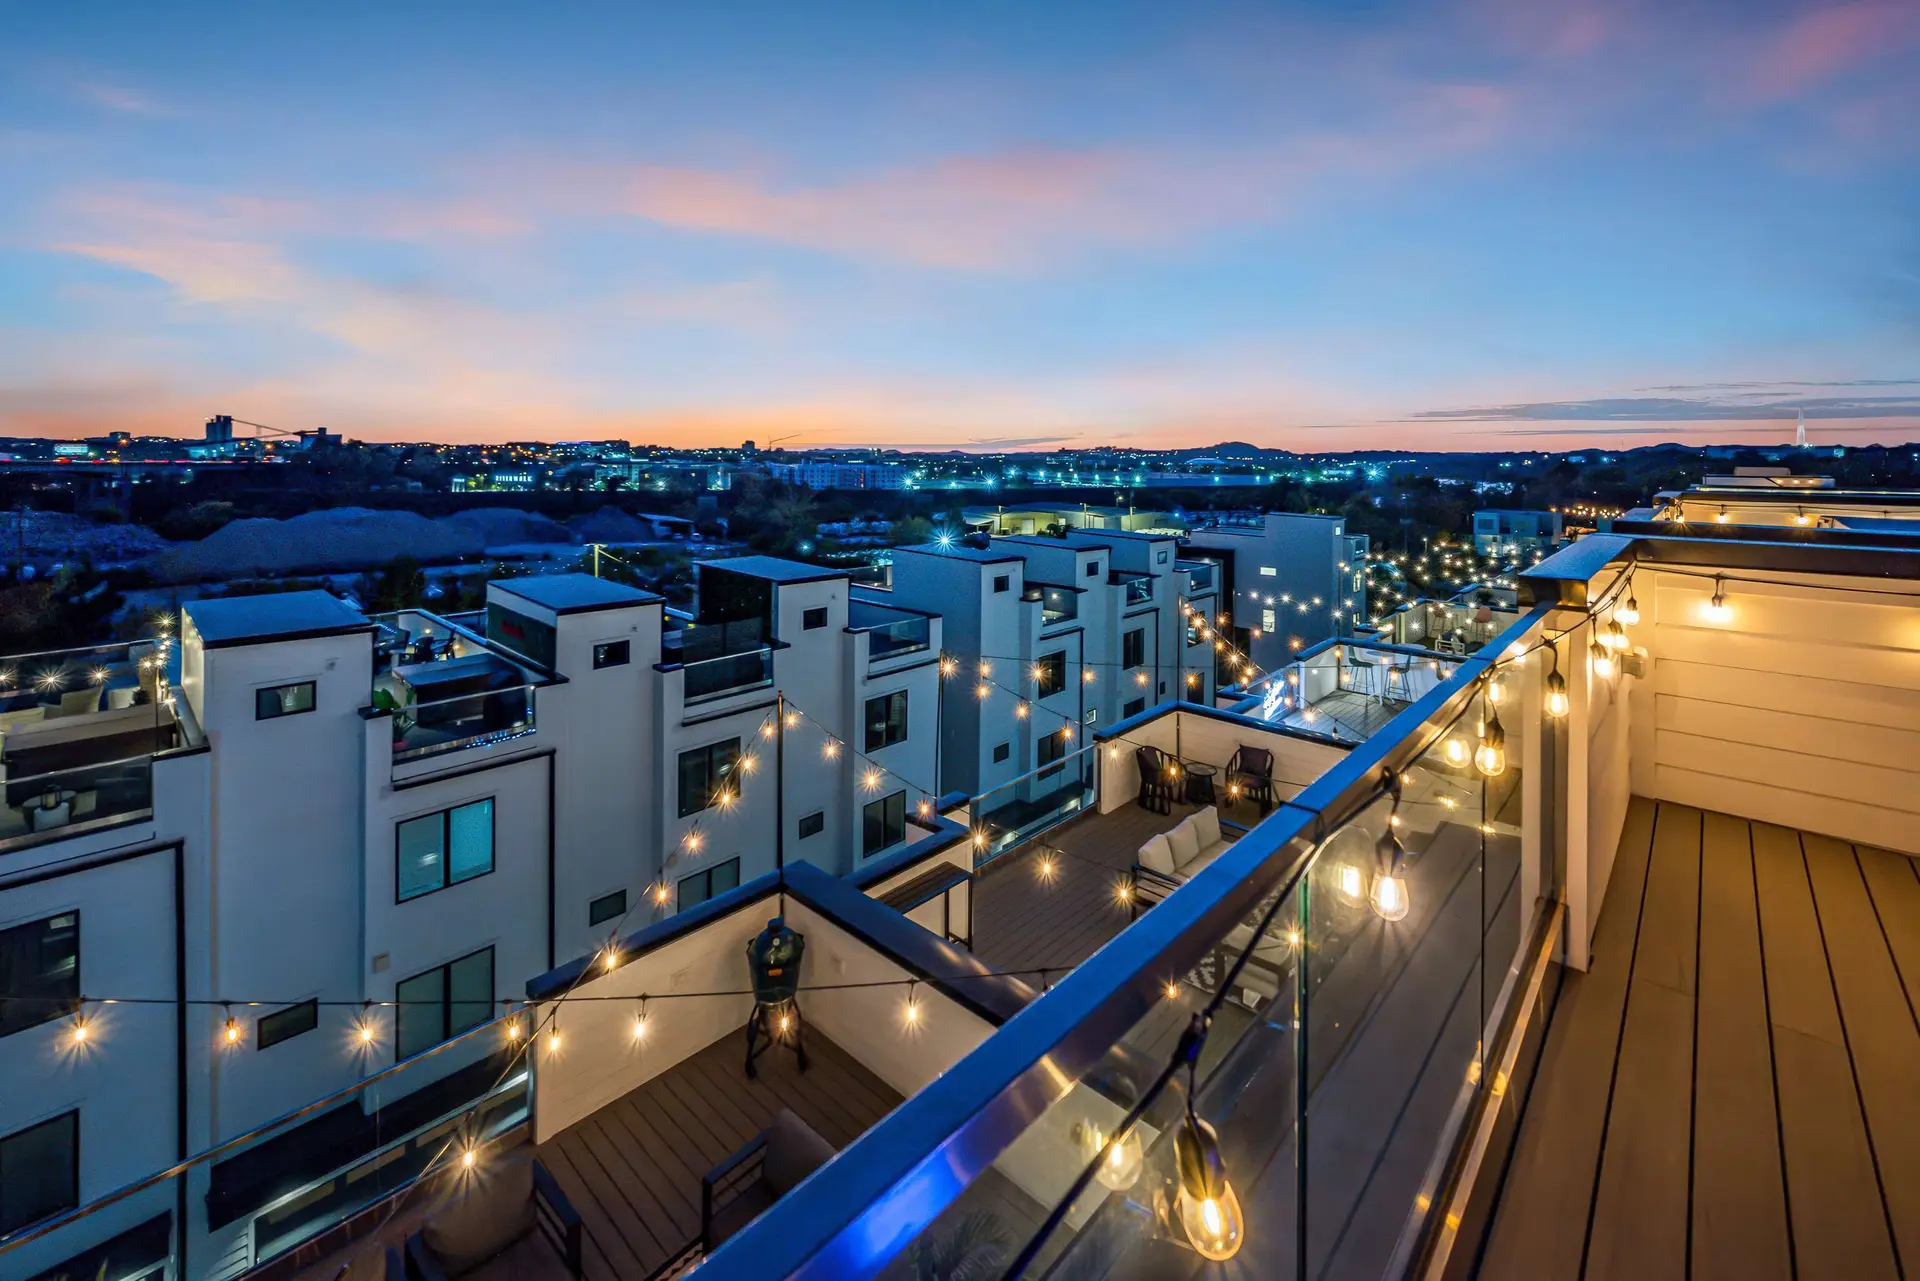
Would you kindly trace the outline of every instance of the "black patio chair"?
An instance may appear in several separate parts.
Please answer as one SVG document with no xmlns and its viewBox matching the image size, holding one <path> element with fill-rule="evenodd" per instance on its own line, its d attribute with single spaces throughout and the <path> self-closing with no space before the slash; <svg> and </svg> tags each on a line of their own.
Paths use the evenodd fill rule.
<svg viewBox="0 0 1920 1281">
<path fill-rule="evenodd" d="M 1274 805 L 1273 784 L 1273 753 L 1267 749 L 1239 745 L 1226 767 L 1230 795 L 1243 795 L 1259 804 L 1263 816 L 1269 813 Z"/>
<path fill-rule="evenodd" d="M 1144 809 L 1163 814 L 1170 814 L 1174 795 L 1173 778 L 1168 758 L 1156 748 L 1149 746 L 1136 747 L 1135 756 L 1140 775 L 1140 788 L 1138 802 Z"/>
</svg>

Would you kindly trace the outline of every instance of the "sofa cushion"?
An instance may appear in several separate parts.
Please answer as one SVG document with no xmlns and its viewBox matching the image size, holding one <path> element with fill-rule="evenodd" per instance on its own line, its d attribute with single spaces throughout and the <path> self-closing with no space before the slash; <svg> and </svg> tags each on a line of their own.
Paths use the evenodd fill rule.
<svg viewBox="0 0 1920 1281">
<path fill-rule="evenodd" d="M 1192 823 L 1198 839 L 1199 850 L 1204 851 L 1219 843 L 1222 837 L 1217 809 L 1212 806 L 1207 806 L 1195 813 L 1187 821 Z"/>
<path fill-rule="evenodd" d="M 458 1277 L 493 1258 L 534 1228 L 534 1204 L 531 1160 L 515 1160 L 493 1170 L 445 1208 L 433 1213 L 422 1227 L 422 1239 L 449 1277 Z"/>
<path fill-rule="evenodd" d="M 1219 842 L 1214 845 L 1197 853 L 1193 859 L 1180 867 L 1180 874 L 1183 878 L 1190 879 L 1200 873 L 1230 847 L 1227 842 Z"/>
<path fill-rule="evenodd" d="M 1138 849 L 1137 861 L 1142 867 L 1169 877 L 1175 874 L 1176 868 L 1172 849 L 1165 834 L 1156 834 Z"/>
<path fill-rule="evenodd" d="M 1188 874 L 1187 864 L 1200 852 L 1199 836 L 1190 819 L 1183 821 L 1165 835 L 1173 853 L 1176 870 L 1183 874 Z"/>
<path fill-rule="evenodd" d="M 774 1197 L 783 1195 L 832 1158 L 836 1149 L 789 1109 L 782 1109 L 770 1128 L 764 1161 L 762 1177 Z"/>
</svg>

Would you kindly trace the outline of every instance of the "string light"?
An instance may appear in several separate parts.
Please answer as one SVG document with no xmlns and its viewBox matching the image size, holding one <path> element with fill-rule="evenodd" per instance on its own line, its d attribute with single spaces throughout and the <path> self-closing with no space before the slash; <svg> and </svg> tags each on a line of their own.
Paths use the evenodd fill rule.
<svg viewBox="0 0 1920 1281">
<path fill-rule="evenodd" d="M 958 669 L 958 663 L 950 657 L 943 657 L 940 662 L 940 673 L 942 677 L 948 677 L 954 675 Z"/>
<path fill-rule="evenodd" d="M 1504 678 L 1496 671 L 1487 679 L 1484 692 L 1487 702 L 1493 705 L 1499 705 L 1505 701 L 1506 691 Z"/>
<path fill-rule="evenodd" d="M 1557 648 L 1549 644 L 1548 649 L 1552 652 L 1552 667 L 1546 679 L 1546 690 L 1545 709 L 1549 717 L 1558 718 L 1565 717 L 1571 708 L 1565 678 L 1558 672 Z"/>
<path fill-rule="evenodd" d="M 1462 766 L 1466 764 L 1471 757 L 1471 753 L 1464 740 L 1457 737 L 1450 737 L 1445 742 L 1442 749 L 1444 758 L 1449 765 Z"/>
<path fill-rule="evenodd" d="M 1176 1137 L 1176 1155 L 1180 1178 L 1178 1212 L 1189 1243 L 1203 1257 L 1216 1262 L 1231 1259 L 1239 1250 L 1244 1232 L 1239 1202 L 1226 1176 L 1215 1129 L 1192 1111 L 1192 1089 L 1189 1089 L 1187 1113 Z"/>
<path fill-rule="evenodd" d="M 90 1033 L 90 1026 L 82 1010 L 76 1010 L 73 1019 L 70 1034 L 72 1045 L 77 1048 L 83 1047 L 87 1044 Z"/>
<path fill-rule="evenodd" d="M 1070 1135 L 1080 1150 L 1084 1161 L 1095 1164 L 1095 1178 L 1104 1186 L 1114 1191 L 1128 1191 L 1137 1181 L 1144 1164 L 1144 1152 L 1136 1127 L 1130 1127 L 1119 1136 L 1108 1139 L 1097 1125 L 1090 1121 L 1075 1122 Z"/>
<path fill-rule="evenodd" d="M 878 789 L 882 781 L 880 772 L 876 769 L 869 769 L 863 777 L 863 787 L 870 792 Z"/>
<path fill-rule="evenodd" d="M 557 1005 L 546 1041 L 546 1048 L 549 1056 L 557 1055 L 561 1049 L 562 1041 Z"/>
<path fill-rule="evenodd" d="M 823 743 L 823 756 L 829 760 L 837 759 L 840 748 L 839 741 L 829 736 Z"/>
<path fill-rule="evenodd" d="M 1628 647 L 1629 643 L 1623 627 L 1617 620 L 1610 620 L 1603 634 L 1603 641 L 1608 648 L 1616 652 L 1625 651 Z"/>
<path fill-rule="evenodd" d="M 1597 637 L 1589 646 L 1590 664 L 1593 675 L 1602 680 L 1611 678 L 1614 673 L 1614 663 L 1610 651 Z"/>
<path fill-rule="evenodd" d="M 1051 884 L 1057 875 L 1057 865 L 1050 853 L 1043 853 L 1036 862 L 1036 871 L 1039 877 L 1043 882 Z"/>
<path fill-rule="evenodd" d="M 1626 602 L 1615 610 L 1615 619 L 1628 626 L 1636 626 L 1640 621 L 1640 610 L 1630 588 Z"/>
<path fill-rule="evenodd" d="M 644 1040 L 648 1031 L 647 997 L 642 996 L 640 1009 L 635 1017 L 633 1035 L 636 1042 Z"/>
<path fill-rule="evenodd" d="M 1716 575 L 1714 582 L 1714 592 L 1704 612 L 1708 621 L 1718 624 L 1722 624 L 1732 621 L 1733 611 L 1725 601 L 1724 579 Z"/>
<path fill-rule="evenodd" d="M 243 1034 L 237 1019 L 233 1016 L 229 1006 L 224 1024 L 223 1035 L 224 1043 L 230 1048 L 238 1045 Z"/>
<path fill-rule="evenodd" d="M 1474 758 L 1476 768 L 1486 777 L 1498 777 L 1506 768 L 1505 735 L 1495 709 L 1489 706 L 1487 722 L 1482 726 L 1481 739 Z"/>
<path fill-rule="evenodd" d="M 908 991 L 903 1010 L 903 1017 L 906 1024 L 910 1029 L 918 1027 L 921 1019 L 921 1011 L 917 996 L 917 981 L 909 984 Z"/>
</svg>

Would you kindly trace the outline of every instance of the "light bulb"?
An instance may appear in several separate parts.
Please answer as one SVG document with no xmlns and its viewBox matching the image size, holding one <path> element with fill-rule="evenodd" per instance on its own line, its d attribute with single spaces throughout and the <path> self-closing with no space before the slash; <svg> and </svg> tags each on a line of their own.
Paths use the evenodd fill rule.
<svg viewBox="0 0 1920 1281">
<path fill-rule="evenodd" d="M 1459 766 L 1466 764 L 1470 758 L 1470 751 L 1463 739 L 1455 737 L 1446 740 L 1443 749 L 1443 757 L 1449 765 Z"/>
<path fill-rule="evenodd" d="M 549 1054 L 557 1054 L 561 1045 L 561 1035 L 559 1029 L 555 1026 L 550 1032 L 547 1041 L 547 1049 Z"/>
<path fill-rule="evenodd" d="M 1714 593 L 1704 611 L 1708 620 L 1715 623 L 1725 623 L 1731 621 L 1733 614 L 1731 607 L 1726 603 L 1723 581 L 1716 577 Z"/>
<path fill-rule="evenodd" d="M 1616 619 L 1609 622 L 1603 635 L 1604 641 L 1608 648 L 1617 652 L 1626 650 L 1629 642 L 1624 629 Z"/>
<path fill-rule="evenodd" d="M 1183 1228 L 1194 1250 L 1211 1261 L 1223 1261 L 1235 1256 L 1242 1242 L 1244 1229 L 1239 1202 L 1224 1172 L 1215 1131 L 1209 1124 L 1190 1114 L 1175 1139 L 1180 1175 L 1178 1210 Z"/>
<path fill-rule="evenodd" d="M 1083 1159 L 1090 1164 L 1097 1162 L 1094 1171 L 1095 1178 L 1104 1186 L 1115 1191 L 1126 1191 L 1136 1184 L 1144 1164 L 1144 1152 L 1136 1127 L 1131 1127 L 1116 1139 L 1109 1139 L 1099 1127 L 1091 1122 L 1075 1123 L 1072 1135 L 1080 1147 Z"/>
<path fill-rule="evenodd" d="M 1589 647 L 1592 672 L 1598 679 L 1610 679 L 1614 673 L 1614 664 L 1609 649 L 1596 639 Z"/>
<path fill-rule="evenodd" d="M 1627 626 L 1636 626 L 1640 621 L 1640 612 L 1635 598 L 1630 593 L 1625 604 L 1616 609 L 1615 614 L 1616 619 Z"/>
<path fill-rule="evenodd" d="M 1716 523 L 1727 523 L 1729 520 L 1729 515 L 1723 505 L 1715 517 Z"/>
<path fill-rule="evenodd" d="M 1475 766 L 1485 777 L 1496 777 L 1504 772 L 1506 761 L 1504 746 L 1504 732 L 1496 715 L 1492 715 L 1483 729 L 1482 737 L 1474 757 Z"/>
<path fill-rule="evenodd" d="M 1546 681 L 1546 693 L 1545 710 L 1550 717 L 1559 718 L 1568 715 L 1570 704 L 1565 679 L 1559 673 L 1556 668 L 1550 672 Z"/>
<path fill-rule="evenodd" d="M 87 1041 L 90 1029 L 84 1019 L 76 1017 L 71 1030 L 71 1038 L 74 1046 L 83 1046 Z"/>
<path fill-rule="evenodd" d="M 1405 878 L 1390 874 L 1380 874 L 1375 877 L 1370 898 L 1370 907 L 1381 919 L 1391 922 L 1402 920 L 1408 913 L 1410 905 Z"/>
<path fill-rule="evenodd" d="M 466 1169 L 471 1169 L 475 1166 L 477 1159 L 477 1151 L 471 1147 L 467 1147 L 462 1153 L 461 1160 L 462 1167 Z"/>
<path fill-rule="evenodd" d="M 1496 673 L 1488 678 L 1485 689 L 1486 700 L 1491 704 L 1497 705 L 1504 702 L 1506 693 L 1504 679 Z"/>
<path fill-rule="evenodd" d="M 224 1029 L 224 1037 L 226 1044 L 230 1046 L 237 1045 L 241 1038 L 241 1029 L 237 1019 L 230 1016 L 226 1021 Z"/>
</svg>

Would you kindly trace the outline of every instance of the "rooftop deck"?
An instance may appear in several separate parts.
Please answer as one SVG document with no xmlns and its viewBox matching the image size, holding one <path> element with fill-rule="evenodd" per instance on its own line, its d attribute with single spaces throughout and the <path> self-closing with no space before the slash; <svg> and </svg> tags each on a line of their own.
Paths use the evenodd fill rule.
<svg viewBox="0 0 1920 1281">
<path fill-rule="evenodd" d="M 1108 814 L 1090 813 L 1047 832 L 989 863 L 977 879 L 973 907 L 973 951 L 994 970 L 1028 975 L 1042 968 L 1063 974 L 1079 964 L 1131 922 L 1129 906 L 1116 895 L 1140 847 L 1151 835 L 1169 830 L 1200 807 L 1176 803 L 1170 815 L 1161 815 L 1130 803 Z M 1220 807 L 1222 819 L 1248 828 L 1260 819 L 1258 807 L 1246 801 Z M 1051 860 L 1051 880 L 1041 878 L 1042 859 Z M 1030 985 L 1042 986 L 1036 975 Z"/>
<path fill-rule="evenodd" d="M 1629 1277 L 1894 1278 L 1920 1268 L 1920 949 L 1920 876 L 1907 856 L 1671 803 L 1633 800 L 1586 974 L 1568 974 L 1555 1007 L 1480 1273 L 1494 1281 Z"/>
<path fill-rule="evenodd" d="M 587 1238 L 585 1269 L 588 1279 L 644 1278 L 701 1233 L 701 1178 L 772 1123 L 780 1108 L 789 1108 L 837 1148 L 843 1148 L 901 1102 L 900 1095 L 823 1034 L 809 1028 L 806 1039 L 810 1068 L 801 1074 L 791 1052 L 779 1048 L 758 1058 L 756 1080 L 744 1076 L 745 1031 L 728 1035 L 538 1147 L 535 1152 L 582 1216 Z M 554 1276 L 564 1275 L 555 1258 Z"/>
</svg>

